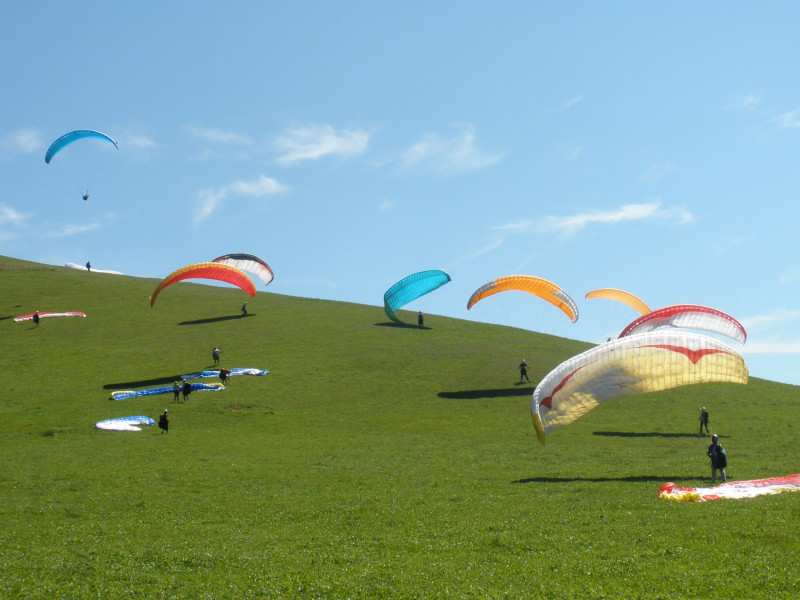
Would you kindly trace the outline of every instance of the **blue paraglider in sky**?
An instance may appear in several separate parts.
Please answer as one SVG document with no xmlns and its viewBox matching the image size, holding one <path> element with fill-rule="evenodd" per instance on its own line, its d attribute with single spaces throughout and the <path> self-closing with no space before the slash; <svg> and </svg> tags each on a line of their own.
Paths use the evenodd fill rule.
<svg viewBox="0 0 800 600">
<path fill-rule="evenodd" d="M 106 140 L 118 148 L 117 143 L 110 137 L 103 133 L 92 130 L 74 130 L 62 136 L 53 142 L 48 149 L 45 156 L 45 161 L 48 165 L 53 157 L 62 149 L 66 146 L 78 140 L 86 138 L 94 138 Z"/>
<path fill-rule="evenodd" d="M 395 311 L 404 305 L 434 290 L 451 281 L 450 275 L 440 270 L 428 270 L 409 275 L 392 286 L 384 295 L 384 306 L 386 314 L 392 321 L 401 322 L 395 315 Z"/>
</svg>

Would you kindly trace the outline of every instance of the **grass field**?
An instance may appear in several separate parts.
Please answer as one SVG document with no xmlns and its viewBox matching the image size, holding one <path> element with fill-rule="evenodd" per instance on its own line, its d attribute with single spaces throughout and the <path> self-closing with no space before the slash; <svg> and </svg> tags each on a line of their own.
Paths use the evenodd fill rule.
<svg viewBox="0 0 800 600">
<path fill-rule="evenodd" d="M 426 315 L 426 329 L 390 325 L 381 307 L 282 296 L 261 291 L 248 302 L 250 317 L 240 318 L 241 290 L 183 282 L 165 290 L 151 309 L 148 300 L 156 280 L 82 272 L 0 257 L 0 335 L 6 355 L 5 382 L 0 399 L 0 598 L 310 598 L 317 599 L 560 598 L 796 598 L 800 593 L 800 493 L 701 504 L 658 501 L 657 490 L 667 480 L 686 486 L 710 484 L 705 436 L 696 436 L 698 407 L 705 405 L 729 455 L 729 480 L 761 478 L 799 473 L 798 388 L 752 378 L 747 386 L 703 385 L 608 402 L 571 425 L 550 433 L 546 447 L 539 446 L 530 419 L 530 397 L 536 382 L 559 363 L 589 345 L 523 330 Z M 189 403 L 173 404 L 171 394 L 109 401 L 110 391 L 152 387 L 210 366 L 212 346 L 222 347 L 222 366 L 269 369 L 267 377 L 234 377 L 224 392 L 194 392 Z M 172 419 L 168 435 L 153 427 L 134 433 L 97 431 L 95 421 L 140 413 L 155 418 L 166 407 Z M 39 329 L 11 318 L 36 311 L 86 311 L 87 318 L 44 319 Z M 533 384 L 517 385 L 519 358 L 527 357 Z M 410 324 L 415 315 L 399 311 Z"/>
</svg>

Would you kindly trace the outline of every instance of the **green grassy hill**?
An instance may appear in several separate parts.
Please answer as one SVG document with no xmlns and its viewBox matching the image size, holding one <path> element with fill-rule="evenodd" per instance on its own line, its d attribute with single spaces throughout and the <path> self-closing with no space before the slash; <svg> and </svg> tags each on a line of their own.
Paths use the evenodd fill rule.
<svg viewBox="0 0 800 600">
<path fill-rule="evenodd" d="M 658 501 L 657 490 L 667 480 L 683 485 L 708 485 L 707 438 L 695 435 L 699 406 L 709 406 L 712 425 L 729 452 L 729 479 L 763 478 L 800 472 L 796 426 L 798 388 L 757 379 L 746 385 L 701 385 L 606 403 L 571 425 L 550 433 L 546 447 L 539 446 L 530 419 L 530 397 L 536 382 L 559 363 L 589 345 L 523 330 L 426 315 L 426 329 L 390 325 L 380 307 L 283 296 L 261 291 L 249 301 L 250 317 L 238 317 L 242 291 L 185 282 L 165 289 L 152 309 L 147 302 L 156 280 L 76 271 L 0 257 L 0 335 L 6 355 L 5 385 L 0 397 L 0 593 L 3 598 L 573 598 L 795 598 L 800 592 L 800 493 L 698 504 Z M 211 366 L 211 348 L 222 347 L 222 366 L 269 369 L 267 377 L 236 377 L 223 392 L 194 392 L 189 403 L 173 404 L 171 394 L 110 401 L 110 391 L 152 387 Z M 155 418 L 166 407 L 172 416 L 169 435 L 153 427 L 134 433 L 97 431 L 93 423 L 106 418 L 144 414 Z M 44 319 L 38 329 L 12 318 L 35 311 L 83 310 L 88 318 Z M 516 365 L 526 356 L 534 384 L 518 385 Z"/>
</svg>

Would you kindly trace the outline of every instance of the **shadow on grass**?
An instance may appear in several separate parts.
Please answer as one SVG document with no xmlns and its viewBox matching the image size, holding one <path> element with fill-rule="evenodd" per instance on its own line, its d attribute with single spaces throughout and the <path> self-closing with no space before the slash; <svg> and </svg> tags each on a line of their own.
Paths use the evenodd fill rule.
<svg viewBox="0 0 800 600">
<path fill-rule="evenodd" d="M 595 431 L 592 435 L 610 437 L 627 437 L 631 438 L 648 437 L 677 438 L 681 438 L 685 437 L 692 438 L 704 438 L 710 436 L 707 434 L 681 433 L 657 432 L 627 432 L 605 431 Z"/>
<path fill-rule="evenodd" d="M 251 313 L 247 315 L 232 315 L 220 317 L 214 317 L 210 318 L 179 322 L 178 325 L 193 325 L 224 321 L 241 319 L 246 317 L 255 316 L 255 313 Z"/>
<path fill-rule="evenodd" d="M 520 387 L 514 388 L 483 389 L 475 390 L 469 390 L 450 392 L 441 392 L 437 394 L 438 397 L 449 399 L 469 399 L 492 398 L 515 397 L 530 396 L 532 393 L 532 388 Z"/>
<path fill-rule="evenodd" d="M 124 390 L 152 385 L 155 385 L 172 383 L 177 380 L 180 380 L 180 376 L 175 376 L 163 377 L 127 382 L 104 384 L 103 389 L 119 389 Z"/>
<path fill-rule="evenodd" d="M 384 327 L 403 328 L 420 329 L 429 330 L 432 328 L 425 326 L 421 327 L 415 324 L 407 323 L 399 323 L 389 321 L 391 322 L 386 322 L 374 323 L 375 326 Z"/>
<path fill-rule="evenodd" d="M 7 315 L 9 316 L 4 316 L 0 317 L 0 320 L 6 320 L 15 318 L 11 315 Z"/>
<path fill-rule="evenodd" d="M 645 475 L 641 476 L 601 477 L 538 477 L 528 478 L 511 481 L 512 484 L 543 483 L 564 483 L 585 481 L 586 482 L 647 482 L 662 483 L 679 481 L 686 482 L 702 482 L 707 481 L 701 477 L 695 476 L 688 477 L 676 475 Z"/>
</svg>

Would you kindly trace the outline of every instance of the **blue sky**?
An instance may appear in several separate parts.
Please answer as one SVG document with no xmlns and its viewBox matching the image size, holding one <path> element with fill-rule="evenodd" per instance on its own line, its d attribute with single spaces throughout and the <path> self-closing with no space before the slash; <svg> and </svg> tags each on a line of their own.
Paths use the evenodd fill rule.
<svg viewBox="0 0 800 600">
<path fill-rule="evenodd" d="M 800 91 L 797 66 L 800 6 L 793 2 L 61 2 L 0 2 L 2 109 L 0 113 L 0 254 L 52 264 L 85 263 L 135 276 L 159 278 L 184 265 L 232 252 L 249 252 L 265 258 L 276 274 L 268 292 L 373 305 L 381 322 L 383 292 L 404 276 L 425 269 L 445 269 L 453 282 L 407 306 L 424 312 L 435 329 L 435 314 L 496 323 L 597 343 L 621 330 L 639 314 L 612 301 L 583 299 L 588 290 L 614 286 L 634 293 L 653 308 L 686 302 L 715 307 L 739 319 L 749 333 L 742 351 L 752 375 L 800 385 L 800 245 L 797 241 L 800 137 Z M 499 294 L 465 310 L 472 291 L 496 277 L 514 274 L 539 275 L 561 286 L 578 304 L 581 318 L 573 324 L 550 305 L 520 293 Z M 120 148 L 95 140 L 74 143 L 45 165 L 45 148 L 64 132 L 93 128 L 113 136 Z M 268 295 L 249 304 L 268 319 Z"/>
</svg>

